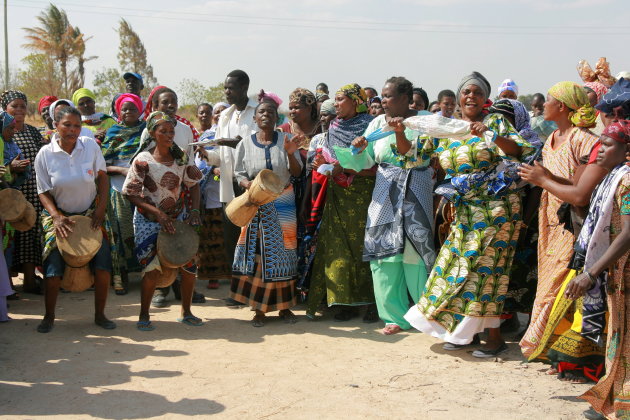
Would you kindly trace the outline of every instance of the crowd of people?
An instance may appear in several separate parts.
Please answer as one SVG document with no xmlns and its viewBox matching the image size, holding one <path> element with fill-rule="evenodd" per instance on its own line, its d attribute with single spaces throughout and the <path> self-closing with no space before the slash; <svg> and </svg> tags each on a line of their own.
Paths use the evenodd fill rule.
<svg viewBox="0 0 630 420">
<path fill-rule="evenodd" d="M 190 307 L 206 298 L 194 289 L 197 278 L 216 290 L 227 279 L 230 285 L 228 305 L 246 305 L 253 310 L 252 326 L 263 327 L 271 311 L 290 324 L 299 320 L 291 310 L 301 301 L 306 307 L 306 318 L 315 321 L 326 308 L 335 306 L 334 321 L 345 322 L 361 316 L 364 323 L 384 322 L 383 334 L 389 335 L 413 328 L 443 340 L 445 350 L 454 351 L 473 346 L 475 358 L 493 358 L 508 350 L 502 334 L 519 329 L 518 313 L 529 314 L 529 324 L 520 332 L 520 347 L 527 360 L 549 362 L 549 374 L 573 383 L 596 383 L 583 396 L 593 407 L 584 414 L 588 418 L 630 418 L 630 379 L 626 375 L 630 346 L 624 337 L 630 322 L 625 286 L 630 286 L 630 74 L 623 72 L 613 78 L 604 59 L 594 70 L 581 62 L 579 71 L 584 83 L 562 81 L 533 96 L 529 110 L 519 99 L 518 85 L 509 78 L 497 85 L 496 97 L 491 83 L 477 71 L 465 76 L 455 89 L 443 89 L 432 103 L 426 92 L 403 77 L 389 77 L 379 91 L 350 82 L 331 93 L 323 82 L 314 91 L 298 87 L 288 97 L 288 119 L 278 111 L 283 99 L 267 90 L 249 97 L 250 78 L 242 69 L 229 72 L 224 83 L 225 102 L 197 106 L 198 128 L 178 113 L 178 94 L 164 85 L 154 88 L 144 102 L 142 75 L 125 73 L 126 92 L 114 95 L 109 113 L 96 112 L 96 96 L 87 88 L 78 89 L 69 100 L 48 95 L 39 100 L 38 111 L 45 125 L 39 129 L 25 123 L 28 97 L 11 89 L 0 96 L 2 131 L 0 142 L 2 188 L 18 189 L 37 212 L 37 221 L 30 230 L 17 230 L 5 219 L 0 229 L 4 252 L 0 254 L 0 322 L 9 320 L 6 299 L 19 299 L 11 278 L 23 272 L 23 293 L 44 293 L 45 314 L 36 331 L 48 334 L 54 327 L 56 301 L 68 266 L 57 245 L 74 231 L 76 214 L 90 217 L 91 229 L 102 231 L 102 244 L 90 260 L 95 303 L 95 324 L 109 330 L 117 325 L 104 314 L 109 287 L 119 296 L 128 292 L 130 272 L 141 272 L 139 331 L 153 331 L 149 306 L 163 306 L 170 289 L 181 302 L 181 322 L 193 327 L 204 324 Z M 264 171 L 272 171 L 283 187 L 275 199 L 258 206 L 248 222 L 239 227 L 226 209 L 233 199 L 251 191 Z M 174 268 L 158 247 L 160 232 L 175 233 L 179 222 L 195 227 L 200 238 L 197 256 Z"/>
</svg>

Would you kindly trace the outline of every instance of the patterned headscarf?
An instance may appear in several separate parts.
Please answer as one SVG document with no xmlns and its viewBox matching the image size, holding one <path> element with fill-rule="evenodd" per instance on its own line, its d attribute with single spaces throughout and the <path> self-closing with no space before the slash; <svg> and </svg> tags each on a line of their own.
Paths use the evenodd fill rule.
<svg viewBox="0 0 630 420">
<path fill-rule="evenodd" d="M 72 97 L 72 101 L 76 104 L 78 104 L 79 100 L 85 97 L 88 97 L 95 101 L 96 101 L 96 97 L 92 91 L 86 88 L 79 88 L 73 93 Z"/>
<path fill-rule="evenodd" d="M 9 114 L 9 113 L 5 111 L 1 111 L 3 112 L 0 112 L 0 119 L 2 122 L 2 130 L 3 130 L 9 126 L 14 122 L 14 117 Z"/>
<path fill-rule="evenodd" d="M 597 81 L 593 82 L 587 82 L 583 85 L 591 89 L 596 93 L 597 97 L 597 102 L 601 101 L 602 97 L 610 90 L 603 84 L 600 82 Z"/>
<path fill-rule="evenodd" d="M 5 111 L 9 103 L 16 99 L 22 99 L 27 104 L 27 96 L 23 92 L 15 90 L 8 90 L 3 92 L 0 96 L 0 105 Z"/>
<path fill-rule="evenodd" d="M 511 99 L 500 99 L 492 104 L 489 110 L 492 113 L 499 113 L 514 118 L 514 127 L 521 137 L 528 141 L 531 145 L 537 148 L 542 147 L 543 143 L 536 132 L 533 131 L 530 124 L 530 116 L 525 106 L 519 101 Z"/>
<path fill-rule="evenodd" d="M 318 118 L 318 114 L 315 95 L 311 91 L 307 89 L 301 88 L 297 88 L 289 95 L 289 102 L 295 102 L 300 104 L 311 108 L 311 118 L 314 122 Z"/>
<path fill-rule="evenodd" d="M 606 136 L 616 141 L 621 143 L 626 144 L 630 143 L 630 121 L 626 120 L 621 120 L 619 121 L 608 125 L 602 133 L 602 136 Z"/>
<path fill-rule="evenodd" d="M 336 110 L 334 106 L 335 100 L 331 98 L 326 100 L 321 104 L 320 111 L 321 114 L 336 115 Z"/>
<path fill-rule="evenodd" d="M 170 123 L 177 126 L 177 120 L 165 113 L 160 111 L 155 111 L 149 115 L 146 121 L 146 128 L 149 134 L 141 143 L 137 151 L 133 156 L 132 160 L 140 153 L 148 149 L 152 145 L 156 144 L 155 138 L 151 137 L 151 132 L 158 126 L 163 123 Z M 170 148 L 171 155 L 172 155 L 178 165 L 186 165 L 188 161 L 188 156 L 174 141 Z"/>
<path fill-rule="evenodd" d="M 511 79 L 505 79 L 498 88 L 498 95 L 507 90 L 509 90 L 513 92 L 518 96 L 519 89 L 518 88 L 517 84 Z"/>
<path fill-rule="evenodd" d="M 59 99 L 55 96 L 45 96 L 40 99 L 38 106 L 38 113 L 42 114 L 42 109 L 46 107 L 51 105 L 51 104 Z"/>
<path fill-rule="evenodd" d="M 581 86 L 574 82 L 568 81 L 564 81 L 556 84 L 549 89 L 548 94 L 564 104 L 572 110 L 568 118 L 574 126 L 580 127 L 591 128 L 596 125 L 596 114 L 595 110 L 591 105 L 585 90 Z"/>
<path fill-rule="evenodd" d="M 611 88 L 609 92 L 605 94 L 598 104 L 594 107 L 602 112 L 609 115 L 616 108 L 630 102 L 630 78 L 620 78 Z"/>
<path fill-rule="evenodd" d="M 141 113 L 143 109 L 142 101 L 139 96 L 129 93 L 125 93 L 120 95 L 119 95 L 115 102 L 115 107 L 116 113 L 121 120 L 122 116 L 122 112 L 121 109 L 123 104 L 127 102 L 133 103 L 138 110 L 139 113 Z"/>
<path fill-rule="evenodd" d="M 473 71 L 471 74 L 466 76 L 461 80 L 457 90 L 457 95 L 458 101 L 460 96 L 461 90 L 465 87 L 469 85 L 473 85 L 477 86 L 481 89 L 484 94 L 484 98 L 488 100 L 491 90 L 491 86 L 487 79 L 481 74 L 479 72 Z"/>
<path fill-rule="evenodd" d="M 359 85 L 355 83 L 351 83 L 344 86 L 339 89 L 336 93 L 338 94 L 340 93 L 345 95 L 352 99 L 355 103 L 357 113 L 364 113 L 368 111 L 367 100 L 367 95 L 363 88 Z"/>
</svg>

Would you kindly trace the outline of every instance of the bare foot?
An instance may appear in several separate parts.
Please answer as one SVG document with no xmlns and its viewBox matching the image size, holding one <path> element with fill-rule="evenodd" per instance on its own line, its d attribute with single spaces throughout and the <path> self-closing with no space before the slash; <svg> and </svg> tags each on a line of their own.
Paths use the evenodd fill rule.
<svg viewBox="0 0 630 420">
<path fill-rule="evenodd" d="M 386 325 L 381 332 L 382 332 L 383 335 L 392 335 L 401 332 L 402 330 L 399 326 L 394 324 L 389 324 L 391 325 Z"/>
</svg>

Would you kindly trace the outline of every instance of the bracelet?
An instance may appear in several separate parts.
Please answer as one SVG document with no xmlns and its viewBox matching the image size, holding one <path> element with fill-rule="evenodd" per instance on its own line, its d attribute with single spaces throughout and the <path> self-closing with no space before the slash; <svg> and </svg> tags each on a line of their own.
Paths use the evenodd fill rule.
<svg viewBox="0 0 630 420">
<path fill-rule="evenodd" d="M 195 208 L 196 209 L 193 209 L 192 208 L 191 213 L 197 211 L 195 212 L 200 213 L 200 210 Z"/>
<path fill-rule="evenodd" d="M 595 285 L 596 279 L 590 272 L 586 271 L 583 272 L 587 275 L 591 282 L 591 286 Z"/>
</svg>

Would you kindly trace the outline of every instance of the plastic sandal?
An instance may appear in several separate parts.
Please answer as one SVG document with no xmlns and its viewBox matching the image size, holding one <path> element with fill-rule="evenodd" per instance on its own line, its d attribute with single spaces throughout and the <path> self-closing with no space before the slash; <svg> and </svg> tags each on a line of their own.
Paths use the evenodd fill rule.
<svg viewBox="0 0 630 420">
<path fill-rule="evenodd" d="M 184 324 L 195 327 L 203 325 L 203 321 L 199 318 L 192 315 L 188 315 L 182 318 L 178 318 L 177 321 Z"/>
<path fill-rule="evenodd" d="M 151 322 L 152 321 L 138 321 L 136 324 L 137 329 L 141 331 L 153 331 L 155 328 L 154 324 L 153 326 Z"/>
</svg>

